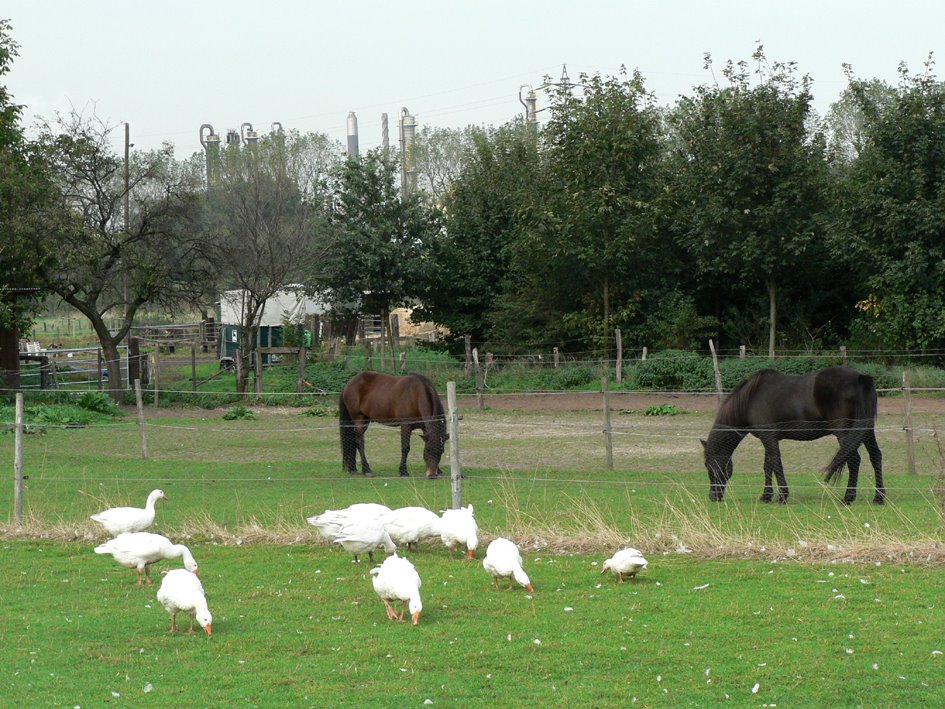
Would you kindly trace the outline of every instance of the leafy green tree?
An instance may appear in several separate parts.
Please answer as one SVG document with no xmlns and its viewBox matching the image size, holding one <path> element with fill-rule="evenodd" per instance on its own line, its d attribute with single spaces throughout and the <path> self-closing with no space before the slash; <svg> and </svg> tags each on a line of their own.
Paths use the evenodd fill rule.
<svg viewBox="0 0 945 709">
<path fill-rule="evenodd" d="M 924 73 L 914 76 L 905 65 L 901 66 L 899 87 L 876 92 L 874 83 L 850 78 L 849 91 L 863 120 L 864 139 L 860 151 L 844 176 L 837 215 L 838 238 L 853 260 L 866 264 L 863 293 L 857 307 L 861 315 L 859 323 L 881 346 L 911 349 L 939 348 L 945 345 L 945 86 L 934 76 L 930 61 Z"/>
<path fill-rule="evenodd" d="M 434 202 L 441 203 L 464 168 L 467 154 L 475 135 L 480 129 L 473 127 L 462 129 L 454 129 L 425 126 L 418 131 L 410 153 L 416 170 L 418 187 L 428 193 Z"/>
<path fill-rule="evenodd" d="M 20 122 L 21 106 L 15 103 L 5 85 L 0 82 L 0 232 L 3 236 L 0 245 L 0 328 L 14 333 L 28 328 L 37 298 L 25 295 L 24 290 L 36 288 L 40 285 L 36 271 L 37 261 L 31 257 L 32 244 L 42 231 L 38 217 L 42 212 L 44 200 L 48 197 L 48 181 L 44 163 L 24 136 Z M 18 44 L 12 39 L 10 21 L 0 19 L 0 78 L 8 74 L 18 53 Z M 15 342 L 4 346 L 15 346 Z"/>
<path fill-rule="evenodd" d="M 581 92 L 574 91 L 570 85 L 558 85 L 551 95 L 551 117 L 541 135 L 541 173 L 536 194 L 525 214 L 527 228 L 522 229 L 513 250 L 511 297 L 505 300 L 505 329 L 509 332 L 521 315 L 549 324 L 548 333 L 563 325 L 582 339 L 598 346 L 611 341 L 613 327 L 632 315 L 651 274 L 649 255 L 659 248 L 662 160 L 661 117 L 638 72 L 618 77 L 580 75 Z M 526 308 L 508 307 L 516 300 Z"/>
<path fill-rule="evenodd" d="M 312 281 L 316 289 L 329 291 L 335 303 L 361 303 L 361 312 L 379 313 L 391 346 L 390 315 L 393 308 L 410 305 L 420 292 L 428 245 L 438 229 L 437 214 L 426 207 L 418 194 L 403 196 L 397 183 L 398 167 L 395 161 L 387 159 L 380 150 L 372 150 L 360 160 L 349 159 L 342 166 L 332 202 L 330 252 Z"/>
<path fill-rule="evenodd" d="M 536 139 L 519 121 L 496 128 L 478 128 L 470 131 L 468 147 L 462 158 L 461 169 L 444 195 L 443 208 L 444 229 L 432 242 L 429 256 L 430 268 L 425 272 L 421 306 L 415 315 L 447 327 L 455 336 L 470 335 L 475 342 L 486 340 L 490 326 L 490 314 L 503 293 L 510 260 L 509 245 L 515 240 L 522 211 L 537 178 L 539 157 Z"/>
<path fill-rule="evenodd" d="M 280 291 L 303 282 L 327 254 L 326 203 L 329 193 L 329 175 L 340 154 L 340 146 L 323 136 L 277 131 L 261 138 L 256 144 L 233 144 L 216 154 L 210 153 L 212 181 L 202 200 L 199 247 L 203 260 L 214 272 L 212 283 L 223 290 L 242 290 L 240 330 L 240 377 L 236 385 L 240 393 L 247 391 L 251 359 L 256 349 L 262 312 L 267 300 Z"/>
<path fill-rule="evenodd" d="M 811 135 L 806 128 L 812 99 L 810 77 L 797 78 L 794 64 L 768 63 L 760 46 L 755 53 L 757 84 L 753 84 L 747 62 L 727 63 L 722 72 L 729 85 L 712 84 L 696 87 L 694 96 L 681 99 L 672 117 L 673 187 L 676 197 L 677 236 L 694 259 L 698 279 L 721 299 L 741 285 L 764 288 L 768 305 L 768 356 L 774 356 L 778 323 L 778 293 L 785 282 L 796 280 L 810 267 L 825 257 L 826 248 L 817 228 L 822 217 L 826 170 L 824 137 L 818 133 Z M 706 58 L 707 69 L 712 67 L 710 57 Z"/>
<path fill-rule="evenodd" d="M 194 202 L 194 183 L 176 169 L 168 146 L 161 150 L 135 154 L 128 167 L 128 190 L 125 185 L 125 162 L 111 149 L 111 129 L 96 118 L 73 113 L 52 124 L 46 123 L 36 144 L 51 174 L 52 192 L 41 215 L 42 236 L 33 242 L 31 259 L 37 265 L 42 285 L 88 318 L 102 348 L 112 397 L 120 400 L 123 383 L 117 346 L 127 335 L 141 306 L 148 304 L 171 306 L 188 296 L 201 280 L 194 266 L 197 259 L 188 239 Z M 129 222 L 124 221 L 124 200 L 130 189 Z M 116 330 L 109 330 L 108 319 L 120 322 Z"/>
</svg>

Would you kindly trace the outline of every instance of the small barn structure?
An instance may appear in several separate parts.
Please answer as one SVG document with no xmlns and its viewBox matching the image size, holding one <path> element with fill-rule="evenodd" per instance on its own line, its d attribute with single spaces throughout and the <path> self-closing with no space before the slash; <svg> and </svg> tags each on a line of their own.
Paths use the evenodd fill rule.
<svg viewBox="0 0 945 709">
<path fill-rule="evenodd" d="M 300 288 L 288 286 L 266 301 L 261 314 L 257 347 L 281 347 L 285 339 L 284 327 L 287 323 L 302 330 L 307 327 L 311 328 L 320 318 L 328 313 L 330 309 L 326 303 L 306 296 Z M 223 292 L 217 305 L 217 313 L 219 325 L 218 355 L 221 359 L 234 357 L 236 350 L 243 346 L 240 340 L 240 329 L 245 308 L 246 290 L 229 290 Z"/>
</svg>

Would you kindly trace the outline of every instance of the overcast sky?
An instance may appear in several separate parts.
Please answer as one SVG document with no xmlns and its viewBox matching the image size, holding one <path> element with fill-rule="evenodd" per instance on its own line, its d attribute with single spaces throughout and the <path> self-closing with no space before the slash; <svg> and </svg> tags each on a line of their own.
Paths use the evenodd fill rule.
<svg viewBox="0 0 945 709">
<path fill-rule="evenodd" d="M 517 98 L 521 84 L 540 85 L 545 75 L 559 77 L 564 63 L 572 80 L 582 72 L 616 75 L 621 65 L 640 70 L 650 91 L 665 105 L 713 78 L 702 66 L 707 51 L 719 68 L 727 59 L 748 60 L 760 41 L 770 61 L 793 61 L 814 80 L 815 108 L 823 114 L 846 85 L 841 64 L 850 63 L 857 78 L 880 78 L 895 85 L 900 61 L 919 73 L 930 51 L 945 59 L 945 1 L 809 0 L 572 1 L 420 0 L 346 2 L 277 0 L 255 3 L 207 0 L 4 0 L 0 16 L 9 19 L 20 53 L 5 80 L 16 102 L 25 105 L 24 124 L 73 108 L 95 113 L 110 125 L 128 121 L 136 150 L 173 142 L 179 158 L 200 151 L 199 128 L 209 122 L 219 134 L 248 122 L 263 133 L 277 120 L 287 129 L 324 132 L 344 143 L 348 111 L 358 114 L 361 150 L 380 144 L 380 113 L 389 114 L 391 142 L 396 142 L 396 121 L 405 106 L 423 126 L 461 127 L 470 124 L 502 124 L 523 110 Z"/>
</svg>

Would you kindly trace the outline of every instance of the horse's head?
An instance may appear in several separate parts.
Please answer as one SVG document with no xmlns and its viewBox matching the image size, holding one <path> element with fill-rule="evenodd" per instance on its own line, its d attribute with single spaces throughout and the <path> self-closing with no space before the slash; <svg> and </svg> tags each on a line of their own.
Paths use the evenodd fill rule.
<svg viewBox="0 0 945 709">
<path fill-rule="evenodd" d="M 718 502 L 723 500 L 726 485 L 733 472 L 732 452 L 717 449 L 709 445 L 706 440 L 700 440 L 704 450 L 704 461 L 708 474 L 710 485 L 709 499 Z"/>
<path fill-rule="evenodd" d="M 439 466 L 445 447 L 445 443 L 449 438 L 445 422 L 445 418 L 437 417 L 427 425 L 425 429 L 421 431 L 421 437 L 425 444 L 423 454 L 426 465 L 427 475 L 431 477 L 442 474 Z"/>
</svg>

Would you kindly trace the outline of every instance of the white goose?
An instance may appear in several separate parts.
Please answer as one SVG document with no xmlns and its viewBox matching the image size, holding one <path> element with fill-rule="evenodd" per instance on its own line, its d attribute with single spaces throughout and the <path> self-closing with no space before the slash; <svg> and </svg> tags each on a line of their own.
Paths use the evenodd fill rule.
<svg viewBox="0 0 945 709">
<path fill-rule="evenodd" d="M 504 538 L 497 538 L 491 542 L 487 548 L 486 555 L 483 561 L 483 568 L 493 576 L 494 585 L 497 589 L 498 578 L 509 578 L 509 589 L 511 589 L 513 579 L 529 591 L 534 590 L 529 578 L 522 568 L 522 560 L 517 546 L 509 540 Z"/>
<path fill-rule="evenodd" d="M 351 522 L 362 519 L 369 520 L 378 520 L 392 511 L 389 507 L 376 503 L 355 503 L 346 508 L 338 510 L 327 510 L 319 515 L 308 517 L 306 521 L 316 527 L 323 536 L 332 541 L 338 537 L 342 527 Z"/>
<path fill-rule="evenodd" d="M 168 500 L 164 492 L 159 489 L 155 489 L 148 495 L 145 508 L 125 507 L 118 507 L 107 509 L 90 517 L 93 520 L 101 524 L 113 537 L 126 532 L 138 532 L 146 530 L 153 524 L 155 516 L 155 504 L 158 499 Z"/>
<path fill-rule="evenodd" d="M 396 509 L 388 513 L 381 518 L 381 522 L 395 544 L 405 544 L 409 550 L 412 543 L 416 548 L 421 541 L 440 536 L 441 532 L 441 520 L 437 514 L 423 507 L 411 506 Z"/>
<path fill-rule="evenodd" d="M 212 635 L 212 616 L 208 608 L 203 587 L 198 577 L 193 573 L 184 569 L 174 569 L 166 574 L 157 593 L 157 599 L 171 615 L 171 625 L 170 632 L 176 632 L 176 615 L 180 612 L 186 612 L 191 616 L 190 631 L 193 631 L 194 619 L 201 626 L 208 635 Z"/>
<path fill-rule="evenodd" d="M 453 553 L 458 546 L 464 546 L 467 550 L 467 558 L 472 559 L 478 546 L 478 526 L 473 515 L 473 506 L 471 504 L 464 508 L 445 510 L 441 517 L 441 542 Z"/>
<path fill-rule="evenodd" d="M 373 561 L 373 550 L 383 545 L 387 553 L 392 553 L 396 551 L 396 546 L 380 521 L 360 519 L 350 522 L 340 529 L 339 535 L 333 541 L 355 556 L 352 562 L 360 562 L 359 556 L 367 552 L 372 563 Z"/>
<path fill-rule="evenodd" d="M 609 570 L 613 572 L 622 584 L 624 581 L 624 577 L 627 576 L 634 578 L 638 572 L 644 570 L 647 566 L 647 561 L 639 550 L 632 548 L 624 548 L 615 553 L 612 557 L 604 561 L 602 567 L 602 574 Z"/>
<path fill-rule="evenodd" d="M 405 558 L 399 557 L 395 554 L 387 557 L 381 566 L 371 569 L 372 581 L 375 590 L 386 606 L 388 619 L 403 620 L 405 610 L 409 609 L 413 626 L 418 624 L 422 609 L 420 594 L 421 579 L 412 563 Z M 402 605 L 399 615 L 391 604 L 401 601 Z"/>
<path fill-rule="evenodd" d="M 96 554 L 109 554 L 119 563 L 129 568 L 137 570 L 137 585 L 142 587 L 142 572 L 145 572 L 148 584 L 151 584 L 150 569 L 152 564 L 168 559 L 181 558 L 185 569 L 196 574 L 198 570 L 197 563 L 188 548 L 181 544 L 174 544 L 164 536 L 147 532 L 129 532 L 120 535 L 94 548 Z"/>
</svg>

